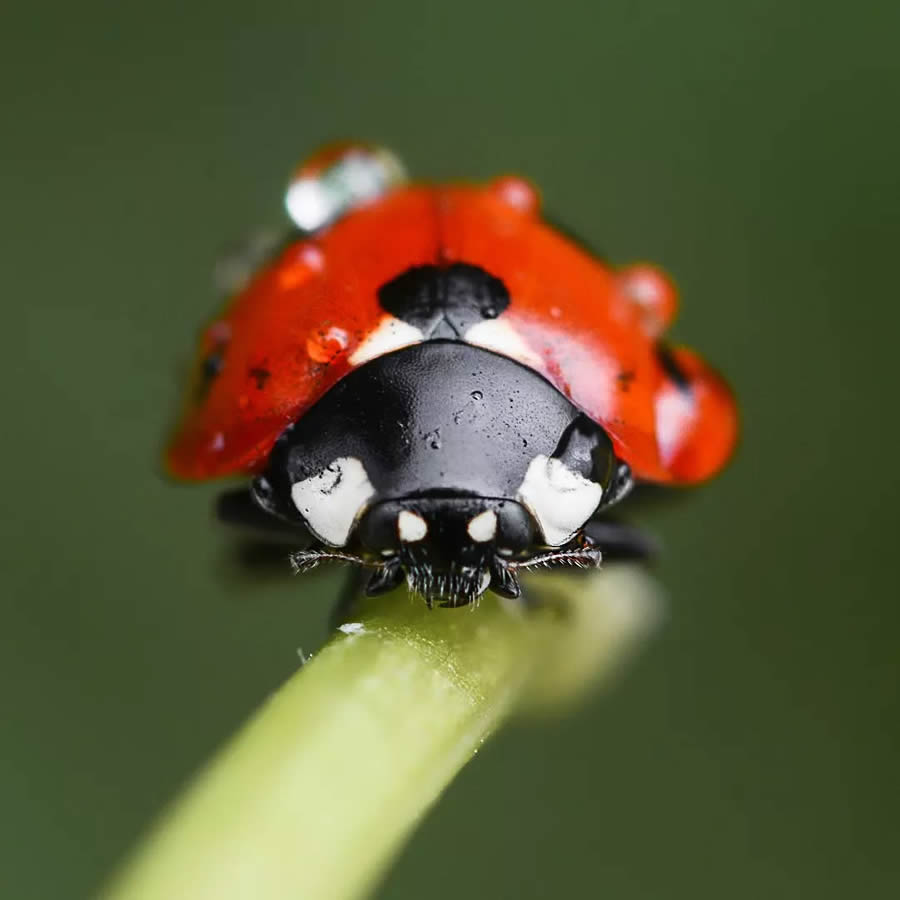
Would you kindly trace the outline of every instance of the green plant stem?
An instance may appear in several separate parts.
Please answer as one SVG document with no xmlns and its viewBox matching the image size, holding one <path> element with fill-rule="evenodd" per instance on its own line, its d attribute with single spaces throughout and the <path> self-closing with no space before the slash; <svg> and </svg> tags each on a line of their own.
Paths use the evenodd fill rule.
<svg viewBox="0 0 900 900">
<path fill-rule="evenodd" d="M 103 896 L 109 900 L 230 900 L 339 899 L 365 897 L 423 814 L 496 726 L 518 706 L 530 701 L 553 709 L 617 660 L 653 617 L 652 587 L 646 575 L 629 567 L 612 568 L 586 577 L 542 575 L 528 586 L 553 602 L 535 613 L 514 615 L 489 598 L 477 610 L 428 610 L 399 593 L 365 604 L 356 621 L 347 625 L 266 703 L 212 762 L 161 822 Z M 565 598 L 568 611 L 560 615 L 560 598 Z"/>
</svg>

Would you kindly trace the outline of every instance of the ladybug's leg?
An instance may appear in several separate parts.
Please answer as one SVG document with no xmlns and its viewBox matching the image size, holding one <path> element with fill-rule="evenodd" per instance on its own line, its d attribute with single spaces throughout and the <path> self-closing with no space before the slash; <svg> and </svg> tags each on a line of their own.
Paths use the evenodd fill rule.
<svg viewBox="0 0 900 900">
<path fill-rule="evenodd" d="M 221 493 L 216 500 L 215 513 L 218 520 L 235 529 L 238 537 L 237 552 L 233 555 L 237 563 L 249 572 L 283 567 L 288 571 L 287 563 L 291 551 L 304 550 L 313 543 L 313 536 L 299 523 L 287 522 L 272 515 L 259 507 L 247 488 L 239 488 Z"/>
<path fill-rule="evenodd" d="M 215 508 L 216 518 L 236 530 L 238 540 L 229 553 L 230 560 L 244 573 L 255 576 L 274 574 L 290 574 L 290 552 L 305 549 L 312 543 L 312 537 L 302 526 L 285 522 L 265 512 L 255 503 L 247 488 L 226 491 L 218 497 Z"/>
<path fill-rule="evenodd" d="M 633 487 L 628 495 L 628 510 L 654 510 L 671 504 L 680 502 L 684 492 L 668 485 L 646 482 L 637 482 Z"/>
<path fill-rule="evenodd" d="M 263 510 L 254 500 L 248 487 L 224 491 L 216 500 L 215 515 L 222 522 L 272 542 L 286 543 L 298 550 L 307 548 L 314 539 L 300 523 L 287 522 Z"/>
<path fill-rule="evenodd" d="M 589 521 L 582 530 L 582 537 L 567 549 L 548 553 L 535 558 L 536 561 L 546 560 L 545 564 L 551 566 L 572 564 L 569 558 L 585 555 L 584 563 L 574 563 L 580 567 L 569 570 L 572 578 L 584 577 L 593 566 L 589 563 L 588 554 L 599 551 L 602 557 L 599 561 L 600 566 L 607 562 L 630 560 L 647 560 L 657 556 L 659 549 L 657 541 L 636 527 L 614 520 L 599 517 Z M 514 604 L 524 609 L 535 609 L 545 606 L 547 601 L 528 590 L 523 584 L 520 592 L 514 599 L 508 594 L 501 592 L 505 602 Z M 566 617 L 570 611 L 565 602 L 551 601 L 551 606 L 559 616 Z"/>
<path fill-rule="evenodd" d="M 584 527 L 583 533 L 587 542 L 601 551 L 603 562 L 623 560 L 648 560 L 658 555 L 659 546 L 656 540 L 637 527 L 612 519 L 599 517 L 589 521 Z"/>
</svg>

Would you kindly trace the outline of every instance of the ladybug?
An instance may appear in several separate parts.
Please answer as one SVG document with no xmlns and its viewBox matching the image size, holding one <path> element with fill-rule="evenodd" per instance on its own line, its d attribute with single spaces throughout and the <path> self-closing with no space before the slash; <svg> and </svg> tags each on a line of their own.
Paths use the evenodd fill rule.
<svg viewBox="0 0 900 900">
<path fill-rule="evenodd" d="M 648 544 L 636 531 L 605 516 L 639 482 L 680 486 L 704 481 L 724 467 L 738 434 L 735 402 L 723 379 L 691 350 L 666 344 L 662 335 L 676 313 L 676 293 L 665 275 L 649 264 L 612 268 L 541 218 L 538 191 L 525 180 L 507 175 L 484 184 L 411 184 L 395 156 L 369 144 L 343 144 L 326 148 L 297 169 L 284 199 L 293 229 L 203 333 L 186 410 L 167 450 L 167 469 L 179 479 L 250 478 L 249 486 L 223 495 L 221 517 L 288 533 L 299 548 L 290 557 L 299 571 L 327 560 L 347 560 L 371 571 L 366 593 L 378 594 L 405 582 L 430 605 L 465 606 L 488 589 L 508 598 L 521 596 L 517 572 L 538 566 L 597 565 L 603 557 L 641 554 Z"/>
</svg>

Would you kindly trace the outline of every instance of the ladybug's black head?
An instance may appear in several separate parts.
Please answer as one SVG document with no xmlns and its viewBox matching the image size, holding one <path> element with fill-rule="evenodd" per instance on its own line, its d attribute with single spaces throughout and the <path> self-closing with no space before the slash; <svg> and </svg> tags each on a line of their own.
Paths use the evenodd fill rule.
<svg viewBox="0 0 900 900">
<path fill-rule="evenodd" d="M 535 541 L 536 529 L 532 516 L 520 503 L 506 499 L 489 499 L 446 492 L 381 502 L 369 509 L 360 521 L 357 534 L 364 553 L 377 567 L 367 590 L 372 595 L 391 589 L 405 579 L 413 591 L 424 597 L 429 604 L 464 605 L 476 599 L 489 587 L 501 595 L 518 596 L 519 590 L 514 571 L 516 563 L 527 556 Z"/>
<path fill-rule="evenodd" d="M 376 357 L 349 372 L 282 434 L 272 450 L 265 473 L 254 481 L 254 496 L 262 508 L 283 520 L 303 526 L 318 544 L 291 556 L 298 571 L 333 558 L 374 568 L 368 591 L 375 594 L 406 583 L 429 602 L 458 606 L 472 602 L 487 589 L 513 598 L 519 594 L 516 571 L 537 565 L 591 565 L 600 557 L 585 541 L 583 527 L 599 509 L 622 497 L 630 482 L 627 467 L 618 462 L 609 436 L 543 377 L 517 361 L 462 341 L 430 340 Z M 456 292 L 462 274 L 454 269 L 450 285 Z"/>
</svg>

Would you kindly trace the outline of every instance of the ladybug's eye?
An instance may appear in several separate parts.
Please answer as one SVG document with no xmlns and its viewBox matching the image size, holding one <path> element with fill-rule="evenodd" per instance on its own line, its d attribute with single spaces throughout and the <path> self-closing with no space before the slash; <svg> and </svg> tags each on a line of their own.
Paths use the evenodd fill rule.
<svg viewBox="0 0 900 900">
<path fill-rule="evenodd" d="M 289 215 L 298 228 L 306 232 L 314 232 L 332 223 L 351 210 L 373 200 L 407 181 L 407 176 L 402 164 L 391 152 L 383 148 L 362 144 L 344 144 L 326 148 L 304 163 L 294 174 L 286 192 L 285 205 Z"/>
</svg>

